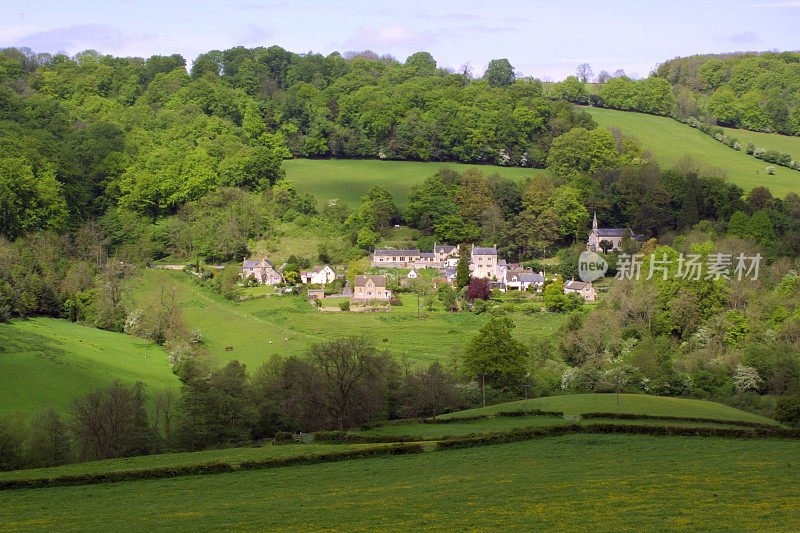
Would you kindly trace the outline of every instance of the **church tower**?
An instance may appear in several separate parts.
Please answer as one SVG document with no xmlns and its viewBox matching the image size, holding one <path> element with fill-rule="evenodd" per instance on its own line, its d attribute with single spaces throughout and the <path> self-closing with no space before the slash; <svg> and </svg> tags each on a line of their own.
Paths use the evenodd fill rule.
<svg viewBox="0 0 800 533">
<path fill-rule="evenodd" d="M 598 227 L 598 223 L 596 214 L 596 210 L 594 213 L 593 223 L 592 227 L 593 229 L 597 229 Z"/>
</svg>

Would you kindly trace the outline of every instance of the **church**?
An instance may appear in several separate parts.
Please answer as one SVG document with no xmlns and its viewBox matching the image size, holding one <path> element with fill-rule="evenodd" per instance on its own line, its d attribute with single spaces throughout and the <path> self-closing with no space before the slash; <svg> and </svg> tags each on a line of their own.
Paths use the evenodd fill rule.
<svg viewBox="0 0 800 533">
<path fill-rule="evenodd" d="M 604 252 L 603 248 L 599 245 L 603 241 L 608 241 L 611 245 L 606 251 L 616 251 L 620 250 L 622 240 L 626 233 L 630 238 L 634 238 L 634 234 L 630 229 L 610 228 L 599 228 L 597 217 L 595 211 L 593 220 L 592 229 L 587 242 L 587 250 L 593 252 Z"/>
</svg>

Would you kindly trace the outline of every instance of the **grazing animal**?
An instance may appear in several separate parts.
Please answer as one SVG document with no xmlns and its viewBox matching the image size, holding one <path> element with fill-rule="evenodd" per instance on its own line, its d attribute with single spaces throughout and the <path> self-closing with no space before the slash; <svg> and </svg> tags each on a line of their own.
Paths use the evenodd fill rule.
<svg viewBox="0 0 800 533">
<path fill-rule="evenodd" d="M 226 346 L 225 349 L 225 351 L 233 351 L 233 347 L 231 346 Z"/>
</svg>

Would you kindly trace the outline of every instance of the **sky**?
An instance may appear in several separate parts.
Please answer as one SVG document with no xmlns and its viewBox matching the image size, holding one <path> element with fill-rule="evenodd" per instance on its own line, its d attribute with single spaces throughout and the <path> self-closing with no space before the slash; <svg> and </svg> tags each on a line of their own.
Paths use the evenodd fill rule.
<svg viewBox="0 0 800 533">
<path fill-rule="evenodd" d="M 277 45 L 297 53 L 371 50 L 379 54 L 389 54 L 401 61 L 416 51 L 430 51 L 439 66 L 461 70 L 467 65 L 475 76 L 480 76 L 491 59 L 508 58 L 519 76 L 533 76 L 553 82 L 575 73 L 576 65 L 589 62 L 594 72 L 624 70 L 629 76 L 644 77 L 659 63 L 678 56 L 735 51 L 800 49 L 800 0 L 626 1 L 602 0 L 585 1 L 437 0 L 372 1 L 190 0 L 126 0 L 118 1 L 0 0 L 0 47 L 28 47 L 37 52 L 73 54 L 89 49 L 117 56 L 184 55 L 189 66 L 200 53 L 239 46 L 252 47 Z"/>
</svg>

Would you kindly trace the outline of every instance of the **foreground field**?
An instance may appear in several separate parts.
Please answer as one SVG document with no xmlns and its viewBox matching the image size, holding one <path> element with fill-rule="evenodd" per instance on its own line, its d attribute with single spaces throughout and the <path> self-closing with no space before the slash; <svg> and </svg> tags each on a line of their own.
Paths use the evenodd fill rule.
<svg viewBox="0 0 800 533">
<path fill-rule="evenodd" d="M 663 397 L 640 394 L 619 394 L 619 413 L 641 415 L 701 418 L 763 423 L 775 423 L 773 420 L 725 405 L 709 401 L 670 397 Z M 441 415 L 441 419 L 458 418 L 479 415 L 489 415 L 500 412 L 517 411 L 527 408 L 545 411 L 558 411 L 570 415 L 577 415 L 587 413 L 617 413 L 617 402 L 615 394 L 571 394 L 567 395 L 545 397 L 506 403 Z"/>
<path fill-rule="evenodd" d="M 461 347 L 488 319 L 488 314 L 449 313 L 439 307 L 427 313 L 427 318 L 417 318 L 417 299 L 415 295 L 401 294 L 404 306 L 392 307 L 390 312 L 366 313 L 322 313 L 313 308 L 304 297 L 287 295 L 254 299 L 238 303 L 228 302 L 195 283 L 190 275 L 151 269 L 143 272 L 136 284 L 133 304 L 159 287 L 173 287 L 181 302 L 184 315 L 190 328 L 201 328 L 210 355 L 222 362 L 237 359 L 253 369 L 274 354 L 285 356 L 304 354 L 312 344 L 334 337 L 352 334 L 363 334 L 396 357 L 417 365 L 446 360 L 456 348 Z M 528 315 L 513 311 L 509 315 L 517 325 L 515 333 L 519 339 L 527 344 L 533 335 L 549 335 L 563 322 L 563 315 L 548 313 Z M 233 351 L 225 351 L 225 346 L 233 346 Z"/>
<path fill-rule="evenodd" d="M 795 464 L 800 442 L 774 439 L 752 440 L 614 435 L 570 435 L 531 441 L 467 449 L 199 477 L 4 492 L 0 515 L 0 530 L 60 530 L 171 529 L 204 531 L 227 529 L 270 530 L 333 529 L 340 530 L 499 529 L 509 530 L 552 529 L 696 529 L 795 530 L 800 506 Z"/>
<path fill-rule="evenodd" d="M 397 205 L 402 207 L 406 205 L 408 192 L 412 186 L 420 184 L 439 170 L 445 167 L 461 172 L 476 165 L 469 165 L 456 163 L 343 159 L 292 159 L 284 162 L 286 177 L 295 183 L 299 191 L 313 194 L 321 203 L 336 198 L 354 208 L 359 205 L 361 197 L 374 185 L 383 186 L 392 194 Z M 542 171 L 536 169 L 478 165 L 478 167 L 486 177 L 495 173 L 514 180 L 520 180 Z"/>
<path fill-rule="evenodd" d="M 0 472 L 0 481 L 11 479 L 35 479 L 84 474 L 95 474 L 167 467 L 183 467 L 205 463 L 222 462 L 237 464 L 246 461 L 257 461 L 267 459 L 280 459 L 301 456 L 316 456 L 332 451 L 355 450 L 382 446 L 377 444 L 330 445 L 326 444 L 288 444 L 276 445 L 266 444 L 262 446 L 255 446 L 177 453 L 171 453 L 78 463 L 48 468 L 31 469 Z"/>
<path fill-rule="evenodd" d="M 153 388 L 173 387 L 178 385 L 177 379 L 171 371 L 164 351 L 151 343 L 147 350 L 147 359 L 143 340 L 126 335 L 109 332 L 57 319 L 36 318 L 27 320 L 14 320 L 6 324 L 0 324 L 0 414 L 19 412 L 26 416 L 49 406 L 64 411 L 72 399 L 104 386 L 117 379 L 131 383 L 138 380 Z"/>
<path fill-rule="evenodd" d="M 767 186 L 773 194 L 781 197 L 791 191 L 800 191 L 800 172 L 775 165 L 775 175 L 767 175 L 765 170 L 768 164 L 742 152 L 737 152 L 697 130 L 669 118 L 638 113 L 587 107 L 586 109 L 601 127 L 618 129 L 625 135 L 636 139 L 644 149 L 648 150 L 662 166 L 669 167 L 686 154 L 708 166 L 725 169 L 729 180 L 737 184 L 747 192 L 754 187 L 761 185 Z M 736 130 L 732 134 L 744 142 L 747 135 Z M 796 152 L 800 158 L 800 150 L 795 149 L 792 155 Z"/>
</svg>

